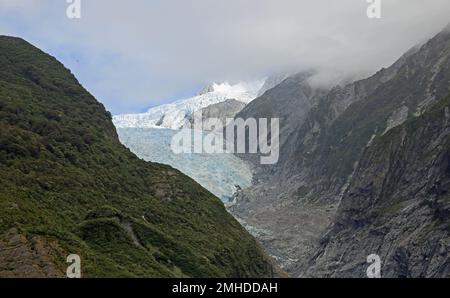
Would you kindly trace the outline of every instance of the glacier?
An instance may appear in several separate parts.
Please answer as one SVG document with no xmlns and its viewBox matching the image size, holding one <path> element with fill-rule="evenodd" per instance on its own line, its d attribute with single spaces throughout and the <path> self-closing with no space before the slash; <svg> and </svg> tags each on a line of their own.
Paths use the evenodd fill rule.
<svg viewBox="0 0 450 298">
<path fill-rule="evenodd" d="M 113 122 L 116 127 L 121 142 L 139 157 L 145 160 L 169 165 L 179 170 L 196 181 L 205 188 L 222 200 L 225 204 L 230 203 L 237 189 L 252 186 L 252 171 L 246 163 L 231 153 L 223 154 L 210 154 L 206 153 L 196 154 L 175 154 L 171 149 L 172 138 L 183 128 L 190 128 L 193 121 L 204 108 L 233 99 L 247 104 L 257 97 L 262 88 L 266 85 L 266 79 L 247 82 L 242 82 L 231 84 L 227 82 L 210 84 L 204 88 L 195 96 L 152 108 L 144 113 L 138 114 L 118 115 L 113 117 Z"/>
<path fill-rule="evenodd" d="M 239 158 L 232 154 L 209 154 L 205 153 L 193 154 L 176 154 L 172 152 L 171 147 L 172 137 L 180 131 L 178 130 L 159 128 L 122 128 L 118 127 L 117 129 L 120 141 L 134 153 L 139 157 L 147 161 L 155 162 L 169 165 L 179 170 L 196 181 L 201 185 L 223 201 L 226 204 L 230 203 L 236 190 L 237 185 L 241 188 L 245 188 L 251 186 L 252 182 L 252 172 L 249 166 Z"/>
<path fill-rule="evenodd" d="M 223 102 L 229 99 L 234 99 L 247 104 L 257 97 L 259 92 L 265 83 L 265 80 L 256 80 L 249 82 L 242 82 L 235 84 L 231 84 L 227 82 L 221 83 L 213 83 L 198 94 L 188 99 L 182 99 L 174 102 L 149 109 L 147 112 L 138 114 L 118 115 L 113 117 L 113 122 L 117 128 L 154 128 L 156 127 L 174 129 L 178 129 L 189 126 L 194 113 L 211 105 Z"/>
</svg>

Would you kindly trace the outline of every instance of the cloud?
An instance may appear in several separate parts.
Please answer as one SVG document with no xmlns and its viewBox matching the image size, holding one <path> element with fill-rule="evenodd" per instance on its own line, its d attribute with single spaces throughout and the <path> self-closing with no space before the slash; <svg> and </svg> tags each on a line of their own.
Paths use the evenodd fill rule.
<svg viewBox="0 0 450 298">
<path fill-rule="evenodd" d="M 29 8 L 34 7 L 37 3 L 36 1 L 30 0 L 0 0 L 0 6 L 2 9 L 21 8 L 21 9 L 25 8 Z"/>
<path fill-rule="evenodd" d="M 192 93 L 201 85 L 209 82 L 226 80 L 233 81 L 253 79 L 280 72 L 293 72 L 312 67 L 320 70 L 319 82 L 326 83 L 335 82 L 337 78 L 365 76 L 392 63 L 409 48 L 435 34 L 449 22 L 450 4 L 449 0 L 430 0 L 425 4 L 423 0 L 382 0 L 382 20 L 367 19 L 366 10 L 369 4 L 364 0 L 163 0 L 156 1 L 138 0 L 130 1 L 110 0 L 82 1 L 82 20 L 70 20 L 65 16 L 66 0 L 0 0 L 0 33 L 22 36 L 54 55 L 72 69 L 86 87 L 114 113 L 122 113 L 135 111 Z"/>
</svg>

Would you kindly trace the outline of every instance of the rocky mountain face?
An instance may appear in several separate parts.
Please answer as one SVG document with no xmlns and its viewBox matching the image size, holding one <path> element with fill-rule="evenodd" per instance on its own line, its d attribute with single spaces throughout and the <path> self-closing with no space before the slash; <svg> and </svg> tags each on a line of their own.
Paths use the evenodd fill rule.
<svg viewBox="0 0 450 298">
<path fill-rule="evenodd" d="M 195 125 L 195 123 L 202 123 L 207 125 L 209 119 L 218 119 L 225 126 L 227 119 L 232 119 L 247 105 L 240 101 L 233 99 L 227 99 L 226 101 L 211 105 L 202 109 L 194 114 L 192 118 L 191 125 Z"/>
<path fill-rule="evenodd" d="M 426 113 L 405 123 L 374 139 L 364 151 L 350 184 L 342 199 L 333 225 L 321 240 L 319 249 L 310 260 L 307 274 L 316 275 L 331 277 L 365 277 L 367 265 L 366 258 L 371 254 L 378 254 L 382 261 L 382 277 L 450 277 L 450 269 L 450 192 L 450 97 L 447 97 Z"/>
<path fill-rule="evenodd" d="M 245 119 L 253 118 L 257 119 L 262 118 L 280 118 L 280 144 L 281 150 L 290 147 L 286 145 L 289 141 L 292 134 L 295 133 L 296 128 L 302 125 L 311 109 L 316 106 L 319 100 L 326 92 L 326 90 L 317 90 L 310 86 L 308 79 L 315 73 L 311 71 L 307 71 L 295 75 L 284 80 L 274 88 L 267 90 L 264 94 L 253 101 L 234 117 Z M 259 167 L 259 156 L 242 154 L 242 158 L 249 161 L 257 167 Z M 273 167 L 260 167 L 261 174 L 267 169 L 271 174 L 275 172 Z M 248 144 L 248 135 L 246 141 Z"/>
<path fill-rule="evenodd" d="M 425 44 L 412 49 L 391 66 L 366 79 L 327 90 L 315 90 L 309 86 L 307 77 L 298 84 L 293 83 L 298 77 L 291 77 L 252 102 L 237 117 L 280 117 L 281 135 L 280 162 L 274 167 L 262 167 L 257 164 L 257 160 L 249 156 L 243 156 L 258 169 L 254 186 L 243 191 L 236 205 L 230 209 L 259 238 L 270 253 L 275 256 L 284 267 L 294 275 L 308 274 L 313 276 L 332 275 L 341 269 L 349 275 L 356 274 L 351 269 L 343 270 L 344 266 L 353 267 L 354 263 L 339 263 L 340 268 L 323 268 L 319 258 L 315 254 L 323 234 L 329 225 L 333 222 L 346 190 L 362 171 L 361 166 L 363 152 L 381 136 L 390 134 L 391 130 L 405 122 L 426 113 L 437 101 L 447 96 L 450 92 L 450 30 L 444 30 Z M 318 262 L 318 267 L 309 270 L 311 257 Z M 418 237 L 416 245 L 426 247 L 423 237 Z M 380 245 L 390 246 L 389 239 L 384 239 Z M 348 257 L 352 255 L 351 250 L 358 247 L 349 245 Z M 370 238 L 359 238 L 355 236 L 352 241 L 362 241 Z M 438 270 L 434 265 L 427 270 Z M 366 262 L 364 258 L 355 262 Z M 411 277 L 418 272 L 410 272 Z M 419 181 L 411 180 L 412 185 Z M 365 245 L 370 246 L 370 239 Z"/>
<path fill-rule="evenodd" d="M 285 74 L 273 74 L 267 78 L 261 88 L 258 92 L 258 97 L 261 96 L 267 91 L 275 87 L 289 77 L 289 75 Z"/>
<path fill-rule="evenodd" d="M 272 277 L 280 274 L 258 244 L 226 210 L 219 200 L 190 178 L 168 166 L 146 162 L 138 158 L 120 143 L 110 113 L 85 90 L 68 70 L 56 60 L 21 39 L 0 36 L 0 210 L 0 277 L 63 277 L 67 266 L 66 259 L 69 254 L 79 254 L 83 277 Z"/>
</svg>

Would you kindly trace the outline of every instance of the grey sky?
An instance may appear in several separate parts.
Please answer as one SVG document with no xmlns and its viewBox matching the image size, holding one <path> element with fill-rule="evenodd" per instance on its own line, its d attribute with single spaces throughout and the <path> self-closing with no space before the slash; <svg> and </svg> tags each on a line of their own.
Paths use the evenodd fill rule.
<svg viewBox="0 0 450 298">
<path fill-rule="evenodd" d="M 450 0 L 382 0 L 382 20 L 367 19 L 366 10 L 369 4 L 364 0 L 140 0 L 125 1 L 113 0 L 82 0 L 82 19 L 69 21 L 64 11 L 68 5 L 65 0 L 0 0 L 0 34 L 20 36 L 55 56 L 74 72 L 85 87 L 89 90 L 115 114 L 141 111 L 145 108 L 193 94 L 200 86 L 208 82 L 226 80 L 233 81 L 259 78 L 275 72 L 291 72 L 313 67 L 321 70 L 317 82 L 328 83 L 338 77 L 367 75 L 393 62 L 410 47 L 431 37 L 450 22 Z"/>
</svg>

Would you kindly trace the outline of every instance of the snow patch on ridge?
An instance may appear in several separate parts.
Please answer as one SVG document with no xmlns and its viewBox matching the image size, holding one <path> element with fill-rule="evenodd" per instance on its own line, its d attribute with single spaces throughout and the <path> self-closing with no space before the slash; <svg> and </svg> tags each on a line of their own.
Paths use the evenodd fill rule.
<svg viewBox="0 0 450 298">
<path fill-rule="evenodd" d="M 197 95 L 193 97 L 176 101 L 173 103 L 162 105 L 151 109 L 145 113 L 113 116 L 113 122 L 117 128 L 162 128 L 179 129 L 189 124 L 194 113 L 213 104 L 221 103 L 229 99 L 234 99 L 243 102 L 247 104 L 257 97 L 259 92 L 264 85 L 265 79 L 251 82 L 242 82 L 235 84 L 231 84 L 227 82 L 221 83 L 214 83 L 203 90 Z"/>
</svg>

